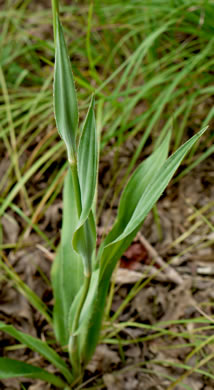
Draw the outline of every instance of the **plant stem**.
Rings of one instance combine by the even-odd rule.
[[[76,205],[77,209],[78,217],[80,217],[82,211],[81,196],[80,186],[79,181],[77,169],[77,165],[76,161],[72,161],[71,163],[70,161],[70,165],[72,177],[74,190],[75,195]]]
[[[72,327],[72,329],[69,341],[68,349],[71,363],[72,363],[74,379],[81,375],[81,363],[78,354],[77,335],[75,334],[78,328],[80,316],[85,302],[86,300],[90,285],[91,275],[92,274],[87,274],[89,275],[84,275],[84,282],[83,287],[82,294],[80,298],[79,304],[76,311]]]
[[[91,272],[88,272],[88,270],[85,270],[84,275],[84,280],[82,294],[81,294],[75,314],[72,326],[71,333],[69,341],[68,349],[71,363],[72,364],[74,377],[76,378],[81,375],[81,365],[80,360],[78,354],[78,338],[76,333],[79,325],[79,322],[82,310],[87,297],[90,285],[91,276]],[[74,190],[76,205],[77,209],[78,217],[80,217],[82,210],[81,198],[81,194],[76,161],[72,161],[70,164]]]

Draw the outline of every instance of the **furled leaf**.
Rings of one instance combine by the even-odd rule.
[[[95,195],[97,182],[98,160],[98,143],[95,123],[94,110],[94,99],[93,96],[91,102],[83,128],[78,149],[78,156],[77,163],[81,197],[82,210],[76,231],[73,237],[73,247],[82,257],[84,264],[85,272],[89,274],[91,267],[91,262],[96,243],[96,230],[94,218],[92,211]]]
[[[37,352],[44,357],[49,361],[56,367],[58,368],[68,381],[72,382],[72,377],[70,371],[67,367],[66,364],[62,358],[58,355],[56,351],[49,347],[48,344],[43,341],[25,333],[19,331],[14,327],[11,325],[7,325],[2,322],[0,322],[0,330],[5,332],[10,335],[16,339],[20,342],[24,344],[32,350]]]
[[[40,368],[26,363],[11,359],[7,358],[0,358],[0,379],[3,379],[19,377],[23,377],[39,379],[52,384],[56,386],[57,387],[62,388],[66,386],[66,383],[60,378],[55,375],[44,370]]]
[[[96,245],[96,229],[94,217],[92,211],[91,211],[88,217],[81,227],[74,233],[73,240],[73,247],[75,251],[81,255],[83,261],[84,273],[87,275],[91,273],[92,264],[92,260]]]
[[[93,204],[95,193],[97,180],[98,164],[98,144],[94,112],[94,96],[92,99],[83,128],[78,149],[78,158],[77,163],[79,180],[81,192],[82,212],[80,218],[80,223],[85,220],[88,216]]]
[[[71,173],[69,169],[65,181],[63,197],[64,204],[63,211],[63,223],[62,228],[61,243],[52,268],[52,280],[55,300],[54,311],[54,330],[57,338],[61,345],[67,345],[69,336],[68,329],[68,314],[72,303],[83,282],[83,268],[81,258],[73,249],[72,244],[72,237],[78,223],[78,218]]]
[[[54,85],[54,101],[55,117],[58,130],[60,135],[64,141],[66,145],[69,160],[73,160],[76,149],[76,139],[78,124],[78,109],[75,88],[72,72],[71,64],[69,59],[65,41],[62,28],[58,16],[56,18],[56,43],[55,62]]]
[[[88,332],[89,327],[90,329],[91,323],[91,319],[94,319],[93,314],[95,314],[94,309],[96,310],[96,316],[100,317],[100,308],[95,306],[98,300],[97,296],[98,292],[99,278],[99,270],[97,270],[92,273],[92,276],[89,291],[84,305],[81,314],[78,328],[75,333],[78,337],[78,345],[80,362],[84,363],[88,362],[88,354],[90,358],[94,350],[93,336],[89,343],[87,338]],[[70,326],[71,328],[75,314],[82,292],[83,286],[77,295],[71,307],[69,318]],[[105,282],[102,288],[104,288],[101,293],[102,295],[105,290]],[[97,342],[97,336],[96,338],[96,344]]]

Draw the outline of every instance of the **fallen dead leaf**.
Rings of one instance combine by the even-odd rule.
[[[20,230],[18,222],[14,219],[14,217],[9,214],[5,214],[1,219],[1,223],[3,227],[3,237],[4,243],[10,243],[15,244],[17,241]]]
[[[109,348],[107,345],[102,344],[97,347],[94,355],[92,359],[88,365],[87,366],[87,370],[88,370],[93,373],[94,373],[98,370],[99,371],[106,372],[113,366],[119,363],[120,359],[118,353]]]
[[[114,276],[113,277],[116,283],[121,285],[124,284],[133,284],[142,279],[145,275],[139,272],[132,270],[124,268],[118,268]]]

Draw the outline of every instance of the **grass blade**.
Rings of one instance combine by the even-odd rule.
[[[22,295],[26,297],[26,298],[36,310],[38,310],[51,325],[52,323],[52,319],[48,313],[48,309],[45,303],[41,300],[37,294],[35,294],[33,290],[31,290],[29,286],[23,282],[16,272],[4,263],[0,257],[0,266],[14,283],[17,289]]]
[[[42,380],[52,384],[60,388],[66,387],[66,383],[61,379],[55,375],[44,370],[40,368],[26,363],[11,359],[7,358],[0,358],[0,379],[5,379],[9,378],[22,377],[33,378]]]
[[[49,361],[56,367],[58,368],[68,381],[72,382],[72,378],[71,374],[64,361],[53,349],[49,347],[47,343],[29,335],[25,333],[19,331],[14,327],[11,325],[7,325],[2,322],[0,322],[0,330],[5,332],[13,337],[19,341],[19,342],[24,344],[32,350],[37,352],[44,357]]]

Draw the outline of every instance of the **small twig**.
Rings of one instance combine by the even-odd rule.
[[[41,245],[42,244],[37,244],[36,247],[44,253],[45,257],[49,260],[53,262],[55,255],[55,254],[51,252],[46,248]]]
[[[194,308],[203,316],[208,319],[211,323],[214,323],[214,318],[211,317],[204,312],[198,305],[194,304],[193,303]]]
[[[163,259],[144,237],[143,237],[141,233],[138,233],[137,237],[143,246],[145,247],[153,261],[161,267],[161,269],[165,271],[169,279],[176,284],[180,285],[183,284],[183,280],[176,270],[172,268],[169,264],[164,261]]]

